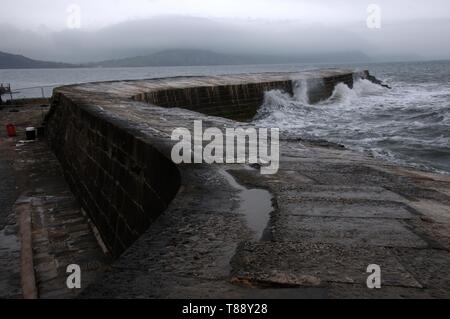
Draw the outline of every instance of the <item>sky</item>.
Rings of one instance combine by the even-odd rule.
[[[304,22],[336,23],[345,23],[359,21],[365,21],[367,16],[366,10],[369,4],[377,4],[383,11],[384,19],[391,21],[402,21],[423,18],[450,18],[450,2],[446,0],[374,0],[370,1],[360,0],[228,0],[63,0],[16,0],[12,1],[2,0],[2,9],[0,13],[0,21],[23,28],[49,28],[53,30],[61,30],[66,28],[67,10],[73,3],[81,9],[83,27],[91,29],[105,26],[134,19],[140,19],[164,15],[181,15],[214,18],[249,19],[286,20],[300,20]]]
[[[445,43],[444,38],[450,38],[450,1],[446,0],[289,0],[17,0],[11,1],[1,0],[0,21],[0,51],[5,51],[30,55],[35,58],[73,62],[115,58],[135,53],[143,53],[178,46],[219,50],[224,52],[283,53],[296,53],[301,51],[360,50],[366,54],[419,56],[428,59],[450,58],[450,44]]]

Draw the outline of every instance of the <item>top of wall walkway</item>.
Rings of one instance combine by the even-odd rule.
[[[180,187],[175,198],[135,243],[118,258],[111,271],[84,291],[83,296],[89,298],[277,298],[390,297],[394,298],[417,297],[450,297],[450,177],[400,166],[330,144],[298,139],[285,139],[280,142],[280,170],[276,175],[262,176],[259,171],[245,165],[179,165]],[[194,120],[203,119],[205,124],[215,127],[249,125],[220,117],[212,117],[186,109],[161,107],[138,101],[136,97],[153,98],[144,94],[161,91],[253,84],[287,82],[293,79],[317,79],[353,76],[352,70],[321,70],[284,74],[274,73],[204,77],[184,77],[161,79],[94,83],[62,87],[55,90],[53,109],[68,106],[85,110],[156,148],[169,159],[172,130],[177,127],[192,128]],[[272,196],[273,208],[263,239],[257,238],[245,219],[247,190],[267,190]],[[382,289],[367,289],[367,267],[372,264],[380,265],[382,270]]]

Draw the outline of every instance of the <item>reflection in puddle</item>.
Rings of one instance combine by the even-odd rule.
[[[262,238],[270,218],[270,215],[273,210],[272,201],[272,195],[267,190],[261,189],[248,189],[236,182],[233,176],[224,170],[220,172],[227,180],[232,187],[238,190],[241,201],[240,212],[244,214],[249,227],[255,234],[255,236],[258,240]]]

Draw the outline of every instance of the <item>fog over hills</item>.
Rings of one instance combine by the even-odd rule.
[[[158,52],[153,54],[122,59],[104,61],[96,63],[92,63],[91,66],[114,67],[131,67],[154,66],[191,66],[214,65],[234,65],[257,64],[271,64],[294,63],[339,63],[366,62],[370,61],[369,57],[360,52],[337,52],[313,54],[283,55],[265,55],[247,54],[238,55],[218,53],[209,50],[189,49],[172,49]]]
[[[88,63],[106,61],[110,64],[114,64],[113,60],[153,55],[165,50],[205,50],[229,56],[224,60],[252,56],[257,60],[265,56],[290,57],[303,57],[305,62],[340,62],[346,54],[350,57],[367,57],[374,61],[395,56],[398,59],[441,59],[450,57],[450,43],[446,41],[435,41],[439,34],[449,34],[450,24],[448,20],[437,20],[432,23],[386,24],[381,30],[369,30],[364,23],[348,24],[328,26],[320,23],[304,23],[297,21],[240,20],[232,19],[218,19],[181,16],[162,16],[151,18],[124,22],[94,30],[88,29],[53,31],[43,28],[31,31],[5,24],[0,25],[0,50],[23,55],[39,60],[54,61],[61,61],[69,63]],[[121,61],[128,64],[139,63],[130,61]],[[322,58],[310,59],[311,55],[319,58],[322,54]],[[334,54],[336,61],[329,57]],[[412,35],[421,41],[415,41]]]
[[[271,64],[294,63],[338,63],[367,62],[371,60],[368,57],[360,52],[321,53],[322,54],[280,56],[270,55],[236,55],[217,53],[212,51],[195,49],[173,49],[162,51],[148,55],[83,64],[71,64],[50,62],[35,60],[19,55],[10,54],[0,51],[0,69],[17,68],[63,68],[86,67],[139,67],[162,66],[198,66],[221,65]]]

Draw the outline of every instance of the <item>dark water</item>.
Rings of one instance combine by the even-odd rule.
[[[278,126],[284,136],[298,136],[324,139],[343,144],[351,148],[367,152],[394,161],[427,169],[450,172],[450,61],[446,62],[374,64],[366,66],[350,66],[370,69],[371,73],[392,86],[392,90],[386,89],[364,80],[358,80],[352,90],[343,84],[337,86],[331,98],[311,106],[306,99],[307,86],[299,82],[294,97],[275,91],[267,93],[265,102],[255,122],[265,126]]]
[[[439,62],[394,63],[350,65],[315,65],[307,64],[183,67],[113,68],[91,69],[15,70],[0,70],[0,82],[10,82],[14,90],[21,91],[15,97],[32,97],[41,95],[41,89],[22,89],[30,87],[49,86],[44,89],[45,95],[50,96],[53,87],[61,85],[96,81],[152,78],[185,75],[210,75],[255,72],[280,71],[298,71],[309,69],[332,67],[359,69],[369,69],[372,73],[392,86],[393,90],[387,90],[366,81],[358,81],[352,91],[344,85],[337,86],[332,98],[317,105],[310,105],[305,98],[307,88],[300,83],[294,98],[278,92],[270,92],[256,122],[262,125],[280,128],[283,136],[299,136],[325,139],[398,162],[419,166],[423,168],[450,172],[450,61]]]

